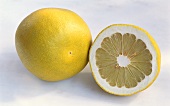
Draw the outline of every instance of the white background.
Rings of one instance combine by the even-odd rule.
[[[141,106],[166,106],[170,105],[170,6],[170,0],[99,0],[33,0],[0,0],[0,106],[69,106],[95,106]],[[102,29],[111,24],[120,23],[125,23],[134,24],[141,27],[145,29],[154,37],[158,44],[161,50],[162,57],[161,72],[158,78],[149,88],[142,92],[128,97],[121,97],[112,95],[105,92],[96,84],[91,74],[90,70],[89,65],[81,72],[75,76],[69,79],[63,81],[57,82],[48,82],[42,81],[37,78],[25,69],[17,55],[15,48],[15,32],[20,22],[28,15],[32,12],[36,10],[45,7],[49,7],[66,8],[71,10],[75,12],[81,16],[88,24],[92,34],[93,40]]]

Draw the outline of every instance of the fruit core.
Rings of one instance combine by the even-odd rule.
[[[117,61],[120,67],[125,67],[129,65],[130,63],[130,61],[127,56],[120,55],[117,57]]]

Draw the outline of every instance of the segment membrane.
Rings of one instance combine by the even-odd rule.
[[[137,82],[135,81],[134,77],[128,68],[126,66],[125,71],[125,87],[127,88],[131,88],[137,86]]]
[[[146,62],[137,62],[130,64],[135,67],[140,71],[142,72],[147,76],[149,76],[151,74],[152,70],[152,64],[150,62],[144,63]]]
[[[134,43],[135,43],[136,39],[135,35],[128,33],[127,33],[123,35],[123,55],[126,56],[127,56],[127,54],[130,49]]]
[[[125,80],[125,68],[124,67],[120,67],[117,69],[118,73],[117,82],[117,86],[120,88],[124,86]]]
[[[150,75],[152,71],[152,66],[151,62],[152,60],[152,56],[150,52],[147,48],[145,43],[140,39],[136,39],[136,37],[134,34],[126,33],[122,35],[122,34],[118,32],[108,37],[104,38],[101,44],[101,47],[96,50],[96,57],[95,55],[96,61],[96,66],[98,67],[100,76],[108,82],[109,85],[114,87],[115,86],[119,87],[119,88],[123,87],[130,88],[136,87],[138,83],[140,83],[145,77]],[[130,59],[130,63],[129,65],[125,67],[119,66],[118,62],[117,61],[117,57],[120,55],[126,56]]]
[[[141,82],[145,77],[144,73],[139,70],[131,65],[128,65],[128,69],[130,70],[134,77],[134,78],[137,82]]]
[[[116,50],[118,55],[121,54],[122,54],[122,34],[120,33],[116,33],[112,35],[110,39],[112,42],[112,43],[114,46]],[[110,44],[110,46],[111,46],[111,45]]]
[[[132,46],[127,55],[129,58],[133,58],[132,57],[137,55],[145,49],[146,49],[146,45],[145,44],[142,40],[138,39],[137,40]]]
[[[103,76],[101,77],[105,79],[108,78],[112,75],[116,75],[115,71],[111,70],[115,67],[115,64],[112,64],[101,68],[99,68],[99,73]]]
[[[105,50],[110,54],[113,55],[118,56],[118,53],[115,46],[113,45],[109,37],[105,37],[107,38],[104,38],[102,44],[101,42],[101,47]],[[111,45],[112,45],[112,46],[111,47]]]
[[[137,55],[132,58],[131,57],[131,62],[150,62],[152,60],[152,56],[149,50],[147,49],[144,50],[144,51]]]

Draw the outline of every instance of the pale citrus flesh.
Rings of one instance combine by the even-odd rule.
[[[108,37],[104,38],[101,44],[101,48],[98,48],[96,52],[96,65],[97,65],[99,69],[99,73],[100,73],[102,78],[107,79],[108,83],[112,86],[116,86],[120,87],[124,86],[128,88],[132,87],[137,86],[137,82],[141,82],[145,77],[145,75],[149,76],[152,70],[152,63],[151,65],[152,56],[149,51],[146,47],[145,43],[142,40],[138,39],[137,41],[135,35],[127,33],[122,36],[121,33],[114,33],[110,38]],[[131,63],[126,67],[120,67],[117,61],[117,57],[120,55],[126,56],[130,59]]]
[[[88,55],[89,49],[91,45],[91,34],[89,29],[87,25],[80,16],[73,12],[69,10],[57,8],[45,8],[36,11],[32,13],[23,20],[19,26],[16,33],[16,48],[19,56],[22,62],[27,69],[32,73],[39,78],[43,80],[50,81],[57,81],[69,78],[75,75],[81,71],[86,65],[88,61]]]
[[[90,63],[94,78],[101,88],[110,93],[118,95],[131,95],[140,91],[148,87],[156,78],[159,72],[160,68],[160,52],[156,43],[147,32],[140,28],[136,26],[132,25],[120,24],[121,25],[117,24],[116,25],[112,25],[103,30],[98,36],[94,42],[91,48],[90,53]],[[120,65],[121,61],[118,59],[121,57],[128,59],[126,60],[121,60],[123,61],[127,61],[125,65]]]

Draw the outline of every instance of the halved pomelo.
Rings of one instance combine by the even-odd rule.
[[[160,71],[160,59],[161,61],[160,51],[157,44],[150,34],[148,32],[141,28],[137,26],[125,24],[115,24],[109,26],[99,33],[92,46],[90,50],[89,59],[90,64],[91,68],[94,78],[99,86],[104,90],[112,94],[125,96],[134,94],[143,90],[150,86],[154,81],[157,77]]]

